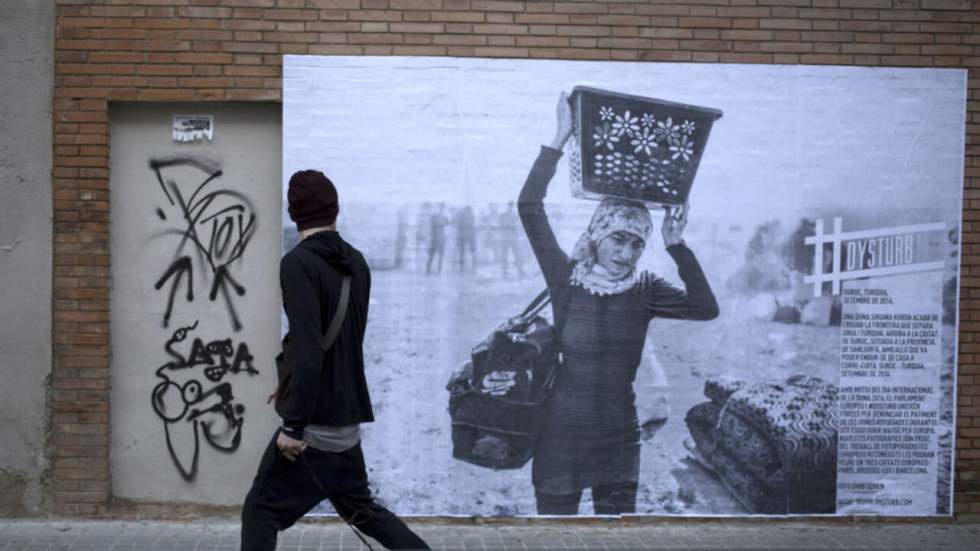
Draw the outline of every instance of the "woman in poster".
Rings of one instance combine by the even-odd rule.
[[[557,107],[557,131],[553,143],[543,147],[522,189],[518,203],[520,217],[552,298],[556,331],[560,338],[564,363],[558,370],[556,391],[545,413],[532,468],[538,515],[577,515],[583,489],[591,488],[596,514],[626,514],[635,512],[639,476],[640,436],[633,383],[641,358],[649,322],[655,317],[710,321],[718,315],[717,302],[695,256],[681,237],[687,221],[687,206],[666,209],[661,234],[668,253],[676,262],[683,290],[650,273],[638,271],[636,265],[645,248],[653,226],[650,214],[644,204],[608,197],[599,204],[586,231],[577,242],[570,256],[560,248],[542,205],[564,147],[572,133],[572,116],[567,94],[562,94]]]

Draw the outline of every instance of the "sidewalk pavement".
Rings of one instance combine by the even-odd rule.
[[[858,550],[921,551],[939,550],[980,551],[980,524],[954,523],[901,523],[866,521],[817,521],[802,522],[779,520],[679,520],[665,519],[565,521],[464,521],[425,519],[408,522],[434,549],[491,551],[508,549],[615,550],[649,549],[718,550]],[[0,520],[0,551],[198,551],[239,550],[239,524],[226,519],[200,520],[188,522],[42,520]],[[281,535],[278,549],[284,551],[367,550],[349,527],[333,519],[304,520]],[[369,539],[374,549],[381,549],[380,545]]]

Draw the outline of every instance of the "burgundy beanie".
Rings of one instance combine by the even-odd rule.
[[[294,173],[290,178],[287,191],[288,213],[300,232],[310,228],[332,225],[335,221],[338,213],[338,197],[336,189],[332,183],[322,172],[314,170],[305,170]]]

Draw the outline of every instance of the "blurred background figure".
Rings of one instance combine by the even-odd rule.
[[[421,271],[422,267],[421,263],[427,250],[428,240],[428,229],[431,205],[427,202],[423,202],[420,206],[414,222],[415,233],[414,237],[413,264],[415,271]]]
[[[506,210],[498,215],[499,243],[498,259],[504,276],[508,276],[510,262],[509,258],[513,256],[513,262],[520,278],[524,276],[522,246],[522,238],[520,232],[519,221],[514,202],[509,201]]]
[[[457,269],[461,272],[465,271],[465,258],[468,250],[470,259],[470,270],[476,272],[476,247],[477,241],[475,216],[472,207],[467,205],[455,213],[453,223],[457,256]]]
[[[408,207],[404,205],[397,211],[397,223],[395,249],[394,269],[399,270],[403,268],[405,264],[405,257],[407,246],[409,228],[408,225]]]
[[[495,204],[489,203],[482,211],[480,217],[480,232],[483,238],[482,245],[482,250],[488,251],[489,261],[494,264],[498,263],[499,249],[499,238],[497,226],[497,221],[499,214]]]
[[[445,213],[445,203],[440,203],[435,212],[433,212],[429,218],[429,237],[428,257],[426,267],[426,274],[432,273],[432,265],[437,256],[439,258],[436,262],[435,273],[441,273],[442,264],[444,256],[446,241],[446,227],[450,222]]]

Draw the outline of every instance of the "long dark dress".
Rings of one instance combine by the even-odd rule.
[[[556,392],[544,415],[542,430],[533,462],[533,483],[537,492],[555,495],[573,494],[587,488],[637,482],[639,473],[639,430],[633,384],[640,361],[649,322],[655,317],[707,320],[719,315],[716,300],[693,253],[683,243],[666,248],[677,265],[685,290],[678,289],[664,280],[646,272],[642,273],[638,284],[621,293],[599,296],[569,281],[575,263],[562,251],[549,224],[542,202],[562,152],[543,147],[521,191],[518,207],[521,219],[551,294],[564,361],[557,378]]]

